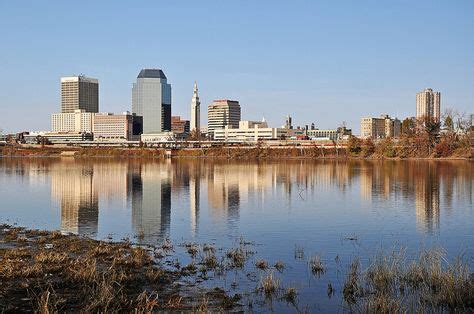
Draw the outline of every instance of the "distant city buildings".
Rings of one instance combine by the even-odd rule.
[[[228,126],[234,128],[239,128],[239,123],[241,119],[241,108],[239,102],[231,100],[223,99],[225,100],[214,100],[208,107],[208,135],[211,139],[214,138],[214,134],[215,130],[222,129]]]
[[[266,121],[241,121],[241,107],[238,101],[224,99],[214,100],[208,107],[208,126],[200,126],[200,102],[197,83],[195,81],[191,103],[191,116],[189,121],[177,116],[171,116],[171,87],[163,70],[148,68],[140,71],[132,88],[132,113],[115,114],[109,113],[99,113],[99,84],[97,79],[83,76],[61,77],[61,112],[51,114],[51,132],[33,132],[26,138],[30,141],[39,136],[50,139],[52,142],[90,140],[111,141],[173,142],[177,139],[185,139],[195,130],[201,135],[192,139],[203,139],[238,142],[281,139],[298,140],[327,140],[334,141],[347,139],[353,132],[344,126],[333,129],[317,129],[315,122],[294,128],[291,114],[286,116],[284,125],[280,128],[270,128]],[[401,136],[401,121],[386,115],[378,117],[366,117],[361,119],[361,138],[377,139]],[[416,119],[431,118],[440,121],[440,93],[429,88],[416,94]]]
[[[159,133],[167,131],[171,131],[171,85],[167,83],[167,79],[164,73],[161,69],[142,69],[137,77],[137,81],[133,84],[132,91],[132,112],[139,116],[143,116],[143,132],[148,134]]]
[[[314,124],[312,124],[310,129],[306,130],[305,132],[307,136],[308,136],[310,140],[330,140],[334,141],[347,139],[348,137],[352,135],[352,131],[351,129],[347,129],[345,126],[339,127],[336,129],[318,129],[314,127]]]
[[[53,132],[64,133],[68,132],[79,133],[92,133],[93,123],[93,115],[98,112],[99,106],[99,84],[97,79],[92,78],[88,78],[84,76],[74,76],[70,77],[61,77],[61,113],[52,113],[51,120],[51,127]]]
[[[83,109],[78,109],[71,113],[53,113],[51,117],[51,127],[53,132],[63,133],[68,132],[72,132],[81,133],[83,132],[92,133],[93,129],[94,113],[90,112],[87,112]]]
[[[93,141],[93,133],[75,133],[77,132],[71,133],[67,133],[45,132],[30,132],[22,135],[25,143],[32,144],[38,144],[38,139],[42,138],[46,139],[51,143],[76,142]]]
[[[190,131],[190,121],[188,120],[182,120],[180,116],[172,116],[172,122],[171,120],[172,126],[172,132],[179,138],[184,138],[188,136]]]
[[[289,115],[287,115],[285,122],[284,128],[289,129],[293,129],[292,122],[292,117]]]
[[[196,81],[194,84],[193,95],[191,102],[191,112],[190,127],[190,131],[199,131],[200,129],[200,102],[198,94],[198,89]]]
[[[432,118],[439,123],[440,119],[440,114],[441,96],[440,92],[435,92],[430,88],[428,88],[423,91],[416,94],[416,118],[419,119],[428,118]]]
[[[223,128],[217,129],[214,130],[214,140],[220,140],[234,142],[244,142],[249,141],[268,140],[281,139],[285,138],[287,133],[287,129],[283,128],[269,128],[267,123],[264,119],[260,122],[256,121],[239,121],[239,128],[233,128],[232,125],[227,125]]]
[[[126,112],[122,114],[102,113],[98,113],[94,115],[93,129],[94,139],[99,141],[104,140],[117,140],[134,141],[139,140],[142,129],[143,120],[141,116],[139,116]]]
[[[380,118],[367,117],[361,119],[361,138],[369,138],[376,139],[392,137],[399,137],[401,130],[401,121],[396,118],[392,118],[387,115],[381,115]]]
[[[88,78],[84,76],[73,76],[71,77],[61,77],[61,113],[73,113],[77,110],[83,110],[86,112],[99,112],[99,84],[97,79],[92,78]]]

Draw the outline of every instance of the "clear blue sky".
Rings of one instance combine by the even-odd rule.
[[[193,82],[198,81],[202,106],[202,116],[206,117],[208,104],[215,98],[229,98],[241,101],[243,119],[261,119],[264,114],[272,126],[282,126],[286,114],[291,113],[296,124],[315,123],[318,128],[332,128],[344,121],[358,133],[360,117],[385,113],[401,118],[415,115],[415,93],[428,86],[442,93],[442,109],[447,106],[468,112],[474,112],[474,1],[233,1],[22,1],[0,0],[0,127],[6,131],[50,129],[50,113],[60,111],[59,82],[61,76],[83,73],[100,80],[100,111],[119,112],[131,109],[131,85],[142,67],[158,67],[164,70],[172,86],[173,114],[188,118]]]

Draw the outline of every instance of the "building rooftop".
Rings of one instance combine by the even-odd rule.
[[[210,104],[212,105],[214,103],[237,103],[238,105],[239,101],[227,99],[215,99],[217,100],[212,100],[214,101]]]
[[[137,77],[138,78],[156,78],[167,79],[164,73],[161,69],[142,69]]]
[[[94,83],[98,84],[98,80],[94,78],[87,77],[82,75],[78,75],[80,76],[73,76],[65,77],[61,77],[61,83],[72,82],[80,82],[78,81],[85,82]]]

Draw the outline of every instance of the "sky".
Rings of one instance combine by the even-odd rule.
[[[261,120],[263,116],[274,127],[283,125],[287,114],[292,115],[295,126],[315,123],[317,128],[335,128],[344,121],[358,134],[361,117],[387,114],[401,118],[415,115],[415,94],[428,87],[442,93],[442,111],[448,107],[469,113],[474,112],[474,1],[401,0],[397,1],[275,1],[229,1],[22,1],[0,0],[0,128],[5,132],[28,130],[50,130],[50,113],[60,112],[60,77],[82,74],[99,79],[100,89],[99,108],[101,112],[120,112],[131,110],[131,88],[141,68],[162,68],[172,86],[172,114],[189,119],[193,84],[197,80],[200,95],[202,124],[206,124],[207,106],[214,99],[234,99],[241,103],[243,120]]]

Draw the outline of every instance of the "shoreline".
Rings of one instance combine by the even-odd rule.
[[[253,311],[253,304],[260,304],[267,310],[268,302],[284,302],[298,311],[305,308],[299,303],[297,286],[283,286],[282,281],[286,273],[286,265],[280,260],[273,265],[257,256],[255,244],[241,239],[237,246],[225,249],[211,244],[184,243],[178,245],[191,257],[191,263],[182,266],[176,255],[173,244],[170,240],[164,240],[160,246],[141,246],[126,239],[115,242],[97,240],[70,234],[62,234],[58,231],[42,231],[0,224],[0,308],[7,312],[22,311],[89,311],[98,312],[121,311],[156,312],[169,311],[218,312],[229,311]],[[343,282],[338,285],[329,281],[326,296],[341,299],[340,310],[371,312],[403,312],[417,309],[423,311],[472,311],[474,307],[474,275],[467,264],[460,259],[448,264],[442,248],[420,251],[419,257],[412,260],[405,260],[404,250],[376,255],[367,266],[362,265],[358,256],[351,260],[346,270],[341,273]],[[260,280],[255,278],[256,287],[242,293],[238,291],[232,295],[221,287],[208,288],[205,283],[208,279],[249,271],[249,267],[261,274]],[[295,247],[295,258],[307,261],[309,276],[319,279],[325,274],[334,271],[327,260],[318,255],[307,256],[302,248]],[[183,278],[198,278],[193,284]],[[167,265],[166,256],[170,261]]]
[[[457,155],[444,157],[428,156],[401,156],[389,157],[374,153],[368,156],[352,155],[344,148],[339,149],[336,154],[335,149],[306,147],[261,148],[255,147],[208,148],[196,148],[192,149],[188,148],[173,149],[157,148],[83,148],[58,148],[54,147],[24,148],[0,148],[0,158],[67,158],[82,159],[105,158],[132,158],[155,159],[211,159],[222,160],[267,160],[271,161],[276,160],[370,160],[441,160],[464,160],[469,161],[474,160],[474,147],[467,151],[463,151],[461,156]]]
[[[164,245],[160,248],[139,246],[127,240],[116,242],[91,239],[70,234],[63,234],[58,231],[35,230],[0,224],[0,280],[2,284],[0,288],[0,309],[7,312],[28,311],[40,312],[75,311],[98,312],[136,311],[140,312],[161,311],[197,311],[206,310],[223,311],[238,308],[239,295],[230,296],[221,288],[196,288],[182,280],[193,270],[184,268],[172,269],[161,264],[161,260],[172,251],[172,247]],[[201,303],[204,297],[207,304]]]

